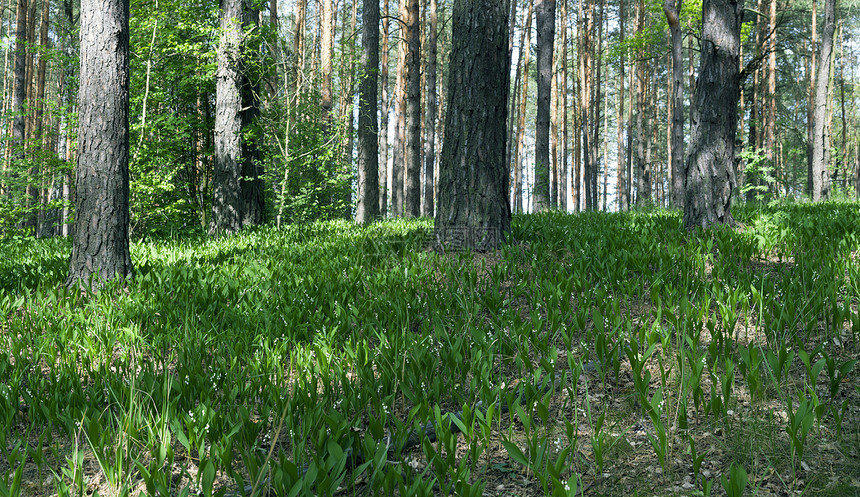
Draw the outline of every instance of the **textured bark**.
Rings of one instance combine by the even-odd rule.
[[[258,150],[255,143],[243,140],[243,130],[255,120],[259,113],[258,91],[243,62],[243,39],[246,25],[250,25],[258,18],[257,11],[251,8],[251,0],[222,0],[221,31],[218,50],[218,66],[216,74],[216,100],[212,222],[210,228],[212,234],[233,234],[246,225],[263,223],[264,198]]]
[[[427,112],[424,145],[424,174],[425,180],[424,191],[423,216],[433,217],[435,209],[435,180],[435,169],[436,153],[435,142],[436,138],[437,100],[437,31],[438,27],[437,0],[429,0],[428,7],[427,45],[426,96],[426,104]]]
[[[28,9],[27,0],[18,0],[16,11],[17,20],[16,24],[15,45],[14,53],[12,111],[14,115],[12,125],[12,157],[19,158],[23,157],[23,150],[26,124],[25,113],[25,104],[27,89],[26,79],[27,54],[26,49],[27,41],[27,15]]]
[[[382,0],[382,15],[381,64],[379,85],[381,90],[381,102],[379,144],[379,173],[378,177],[379,191],[379,213],[381,217],[385,217],[388,209],[388,179],[389,175],[388,158],[389,105],[388,78],[389,72],[388,68],[389,58],[389,0]]]
[[[242,29],[242,0],[222,0],[221,30],[217,58],[218,66],[216,74],[216,97],[213,192],[213,205],[211,234],[236,233],[242,226],[242,205],[240,179],[242,150],[241,136],[242,118],[242,81],[240,64]]]
[[[831,89],[831,67],[833,51],[833,42],[835,27],[835,8],[836,0],[824,0],[824,17],[821,41],[821,49],[815,84],[815,105],[814,120],[812,196],[814,201],[820,201],[826,199],[830,192],[830,178],[828,174],[830,141],[827,123],[827,115],[828,105]]]
[[[132,272],[129,244],[129,181],[128,170],[129,148],[129,0],[82,0],[81,5],[78,151],[75,234],[70,261],[67,285],[83,285],[97,290],[106,280],[130,277]]]
[[[321,36],[320,55],[321,87],[321,108],[323,116],[323,120],[327,127],[331,120],[331,116],[333,105],[332,68],[332,57],[334,38],[334,18],[332,0],[321,0],[320,4],[321,16],[320,20]]]
[[[625,141],[625,129],[624,125],[625,111],[625,84],[626,52],[622,51],[619,59],[618,82],[618,99],[617,122],[617,161],[618,165],[617,186],[618,210],[623,211],[629,209],[629,193]],[[619,43],[623,45],[625,38],[626,4],[625,0],[619,0]]]
[[[404,214],[408,217],[420,217],[421,181],[421,96],[419,6],[418,0],[408,0],[407,7],[406,28],[405,35],[407,44],[406,59],[406,132],[405,161],[406,165],[405,190],[405,209]]]
[[[550,208],[550,130],[552,68],[556,0],[536,0],[535,6],[537,49],[537,106],[535,148],[535,174],[534,197],[534,211],[539,212]]]
[[[510,73],[510,59],[508,55],[508,28],[509,0],[454,0],[452,21],[452,43],[448,91],[448,108],[446,114],[441,166],[438,205],[435,223],[437,241],[442,247],[487,250],[497,249],[510,233],[511,213],[504,177],[507,173],[505,162],[506,120]]]
[[[513,206],[516,213],[523,213],[523,147],[525,128],[525,115],[528,92],[531,34],[532,17],[534,1],[530,0],[528,6],[520,46],[520,60],[518,64],[518,74],[521,80],[520,89],[520,102],[516,114],[517,115],[515,146],[512,160],[514,181],[514,199]]]
[[[816,0],[812,0],[811,11],[811,27],[810,56],[808,64],[809,86],[807,116],[807,178],[806,191],[808,195],[812,196],[813,172],[813,154],[815,107],[816,60],[817,28],[817,4]]]
[[[359,86],[358,161],[358,200],[355,217],[357,223],[367,224],[379,217],[379,189],[378,162],[379,158],[377,110],[379,61],[379,2],[375,0],[363,0],[362,38],[361,79]]]
[[[265,202],[262,164],[258,145],[255,138],[241,139],[241,176],[240,181],[242,209],[242,226],[262,224],[265,220]],[[260,91],[259,78],[250,73],[256,62],[248,62],[243,57],[240,61],[240,70],[242,98],[241,122],[242,136],[248,128],[254,125],[260,114]],[[243,0],[243,33],[249,33],[258,29],[259,15],[255,0]],[[253,56],[253,51],[246,46],[243,39],[243,56]]]
[[[706,227],[716,224],[733,224],[733,219],[730,212],[732,191],[736,186],[734,167],[734,145],[737,129],[737,120],[739,91],[739,61],[740,33],[743,11],[743,0],[704,0],[703,7],[702,53],[696,87],[694,111],[691,118],[692,136],[686,167],[686,195],[684,213],[684,222],[687,227]]]
[[[398,54],[394,100],[394,130],[392,148],[392,175],[391,198],[391,208],[393,216],[402,216],[404,212],[404,199],[405,195],[404,186],[406,162],[406,137],[407,115],[406,90],[406,68],[408,49],[404,27],[400,24],[398,48]],[[399,17],[404,20],[407,16],[407,0],[400,0],[399,9]]]
[[[775,159],[776,102],[777,99],[776,90],[776,37],[777,33],[776,29],[777,17],[777,0],[770,0],[769,11],[768,62],[767,101],[767,115],[765,135],[766,137],[766,155],[772,166]]]
[[[680,25],[679,13],[682,7],[682,0],[665,0],[663,7],[670,29],[672,51],[671,56],[671,75],[670,104],[671,128],[670,148],[672,187],[672,206],[683,210],[684,193],[684,167],[683,163],[684,153],[684,122],[683,89],[684,70],[682,58],[682,39]]]
[[[562,146],[560,159],[559,176],[559,207],[562,211],[567,212],[568,206],[568,143],[569,130],[568,121],[568,32],[568,0],[561,0],[561,24],[562,30],[560,47],[561,55],[560,53],[562,67],[561,72],[560,81],[562,124],[562,138],[561,142]]]

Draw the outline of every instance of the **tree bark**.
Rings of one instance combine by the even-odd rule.
[[[617,139],[617,155],[618,167],[617,184],[618,210],[623,211],[629,209],[627,162],[625,153],[626,149],[624,141],[625,99],[625,85],[626,51],[622,50],[619,60],[618,83]],[[619,43],[623,45],[625,38],[626,5],[626,0],[619,0]]]
[[[672,75],[671,79],[670,98],[671,130],[670,149],[672,184],[672,206],[679,209],[683,210],[684,194],[684,124],[683,91],[684,68],[682,58],[682,41],[679,13],[682,7],[682,0],[665,0],[663,8],[670,30],[672,52],[671,63]]]
[[[550,125],[552,67],[556,0],[536,0],[535,7],[537,35],[537,107],[535,149],[535,174],[534,197],[534,210],[538,212],[548,210],[550,206]]]
[[[406,59],[406,135],[405,160],[406,164],[405,207],[404,214],[408,217],[419,217],[421,213],[420,209],[421,187],[421,91],[420,58],[419,0],[407,0],[406,16],[406,28],[405,35],[407,44]]]
[[[561,0],[561,22],[562,32],[560,54],[562,64],[560,85],[562,122],[562,138],[561,142],[562,146],[560,159],[559,176],[559,207],[563,212],[567,212],[568,208],[568,148],[569,144],[568,140],[569,132],[568,109],[568,32],[568,0]]]
[[[514,177],[512,206],[517,214],[523,213],[523,138],[525,134],[526,118],[526,103],[528,95],[529,75],[529,56],[531,49],[532,15],[534,7],[534,0],[529,0],[528,7],[525,14],[520,41],[520,53],[517,65],[517,77],[520,81],[520,85],[516,85],[516,90],[522,92],[514,94],[511,100],[511,111],[515,119],[514,126],[511,162]],[[517,96],[521,96],[519,106],[516,102]]]
[[[531,30],[534,1],[530,0],[526,16],[526,22],[524,26],[524,41],[521,46],[524,56],[521,78],[521,96],[518,114],[519,121],[517,127],[515,153],[513,161],[514,167],[514,203],[517,214],[524,212],[523,207],[523,148],[525,129],[525,117],[528,92],[531,38]]]
[[[817,33],[817,0],[812,0],[811,11],[811,29],[810,52],[810,60],[808,68],[809,80],[809,86],[807,116],[807,180],[806,191],[808,195],[812,196],[813,186],[813,145],[815,133],[814,127],[815,115],[815,94],[816,72],[816,55]]]
[[[27,89],[27,77],[26,73],[27,61],[27,17],[28,9],[27,0],[17,0],[16,15],[17,20],[16,24],[13,75],[13,92],[11,109],[13,114],[10,150],[10,157],[17,160],[24,157],[24,145],[26,126],[25,104]],[[18,166],[13,166],[12,171],[12,178],[17,177]]]
[[[447,110],[443,144],[438,205],[435,223],[437,242],[444,248],[486,250],[495,250],[510,234],[511,213],[504,177],[507,173],[505,162],[506,120],[510,73],[510,59],[508,55],[508,28],[509,0],[455,0],[453,5],[452,34]]]
[[[334,36],[334,18],[332,0],[320,0],[320,4],[321,16],[320,20],[321,36],[320,55],[321,87],[321,106],[323,121],[326,127],[330,127],[333,104],[332,63]]]
[[[380,217],[385,217],[388,209],[388,184],[389,170],[388,163],[389,101],[389,93],[388,89],[389,73],[388,65],[389,61],[389,0],[382,0],[382,17],[381,62],[379,86],[381,91],[381,102],[379,144],[379,169],[378,173],[379,195],[379,211]]]
[[[129,0],[82,0],[81,5],[78,151],[75,234],[70,260],[67,286],[80,285],[96,290],[106,281],[116,278],[123,279],[132,275],[129,241],[129,181],[128,170],[129,148]]]
[[[733,219],[730,211],[733,190],[736,186],[734,157],[734,145],[737,129],[737,114],[739,94],[739,61],[740,33],[744,8],[742,0],[704,0],[703,7],[702,51],[696,88],[694,111],[691,118],[692,136],[686,167],[686,195],[684,213],[684,222],[687,227],[706,227],[716,224],[733,224]]]
[[[401,22],[399,32],[397,69],[394,99],[394,111],[395,127],[393,136],[391,206],[393,216],[403,216],[405,203],[404,179],[406,166],[406,157],[407,95],[406,97],[408,44],[406,37],[405,28]],[[399,9],[399,18],[404,21],[408,16],[407,0],[400,0]]]
[[[375,0],[363,0],[362,39],[363,50],[361,59],[362,73],[359,91],[358,156],[358,203],[356,209],[356,223],[367,224],[378,218],[379,205],[378,162],[379,156],[378,143],[377,110],[379,62],[379,2]]]
[[[249,7],[251,0],[222,0],[221,32],[218,50],[218,66],[216,74],[216,100],[213,193],[213,203],[210,233],[217,235],[235,233],[245,225],[263,223],[264,201],[261,168],[256,144],[251,140],[243,141],[243,130],[253,122],[259,114],[258,91],[256,83],[251,81],[249,70],[243,62],[243,51],[245,27],[258,19],[257,12]]]
[[[427,115],[426,120],[426,131],[424,148],[424,174],[425,180],[424,199],[425,197],[423,215],[427,217],[433,217],[435,209],[435,180],[435,167],[436,155],[435,142],[436,138],[437,100],[437,31],[438,27],[437,0],[429,0],[428,8],[427,59],[426,81],[427,79],[426,100]]]
[[[836,0],[824,0],[824,17],[819,64],[816,74],[813,150],[813,168],[812,195],[814,202],[824,200],[829,196],[830,188],[830,178],[828,173],[830,140],[827,124],[827,117],[828,101],[831,90],[831,80],[830,75],[833,50],[833,40],[835,28],[835,8]]]

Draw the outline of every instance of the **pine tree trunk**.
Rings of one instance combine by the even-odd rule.
[[[619,59],[618,82],[617,139],[617,150],[618,172],[617,179],[618,211],[624,211],[629,209],[629,196],[626,153],[626,148],[624,143],[625,95],[625,82],[626,54],[623,50]],[[625,38],[626,4],[626,0],[619,0],[619,43],[623,45]]]
[[[407,44],[406,61],[406,135],[405,160],[406,164],[405,207],[405,217],[419,217],[421,213],[420,207],[421,191],[421,98],[419,4],[418,0],[407,0],[406,30],[405,35]]]
[[[379,205],[378,162],[379,157],[377,115],[379,59],[379,2],[375,0],[363,0],[362,39],[362,57],[361,61],[362,71],[359,91],[358,156],[358,199],[355,218],[357,223],[366,224],[378,218]]]
[[[682,0],[665,0],[663,7],[670,29],[672,51],[671,52],[671,70],[670,104],[671,127],[670,149],[672,186],[672,207],[683,210],[684,188],[684,168],[683,164],[684,152],[684,124],[683,89],[684,70],[682,58],[682,39],[679,14],[682,7]]]
[[[442,248],[486,250],[495,250],[510,234],[511,212],[504,177],[507,173],[505,162],[506,119],[510,72],[510,59],[508,55],[508,28],[509,0],[455,0],[452,21],[452,42],[445,133],[443,144],[438,205],[435,223],[437,241]]]
[[[67,286],[79,285],[96,290],[107,280],[130,277],[132,272],[129,244],[129,181],[128,170],[129,148],[129,0],[82,0],[81,4],[78,150],[75,234],[70,260]]]
[[[534,206],[536,212],[544,211],[550,208],[550,124],[552,68],[555,21],[555,0],[536,0],[535,7],[537,35],[537,115],[536,120]]]
[[[817,71],[815,89],[814,135],[813,140],[813,167],[812,196],[814,201],[820,201],[825,199],[829,196],[830,188],[830,178],[828,173],[830,140],[827,123],[828,102],[831,90],[831,68],[833,49],[833,40],[835,28],[835,6],[836,0],[825,0],[823,29],[821,41],[821,49]]]
[[[559,171],[559,207],[563,212],[567,212],[568,208],[568,158],[569,144],[568,139],[569,133],[568,110],[568,7],[568,0],[561,0],[561,16],[562,36],[560,45],[562,69],[561,70],[561,81],[560,89],[561,95],[562,131],[562,144],[561,157]]]
[[[432,217],[435,211],[435,180],[435,171],[436,151],[435,147],[437,110],[438,101],[436,93],[437,89],[436,81],[437,77],[437,31],[438,27],[437,8],[437,0],[429,0],[428,7],[428,15],[429,21],[427,37],[426,104],[427,109],[424,160],[424,175],[425,179],[424,192],[423,216]]]
[[[686,172],[686,195],[684,213],[684,222],[687,227],[706,227],[716,224],[733,224],[733,219],[730,211],[735,179],[734,150],[737,127],[737,114],[739,94],[739,55],[741,23],[743,12],[743,0],[705,0],[703,6],[702,52],[695,96],[695,105],[691,120],[692,134]]]
[[[388,210],[388,182],[389,172],[388,161],[389,103],[389,93],[388,89],[389,75],[389,22],[388,18],[389,12],[389,0],[382,0],[382,34],[381,45],[380,78],[379,85],[381,93],[381,102],[379,144],[379,172],[378,176],[379,192],[379,211],[380,217],[386,217]]]
[[[522,80],[520,100],[518,116],[519,120],[517,127],[516,150],[514,158],[514,182],[515,212],[520,213],[524,213],[523,204],[523,152],[525,128],[525,121],[526,107],[528,92],[530,57],[530,49],[526,49],[531,46],[531,30],[534,1],[530,0],[525,27],[525,40],[520,47],[526,47],[524,50],[524,58],[522,72],[521,76]]]
[[[813,154],[815,107],[816,60],[817,28],[817,0],[812,0],[811,11],[811,27],[810,56],[808,65],[809,83],[807,118],[807,180],[806,191],[808,195],[812,196],[813,186]]]

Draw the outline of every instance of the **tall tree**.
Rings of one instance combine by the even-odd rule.
[[[388,206],[388,152],[389,96],[388,86],[389,64],[389,0],[382,0],[382,16],[381,63],[379,84],[381,91],[381,102],[379,144],[379,212],[381,217],[386,217]]]
[[[506,120],[510,73],[510,59],[508,55],[508,20],[510,0],[453,0],[452,37],[448,91],[448,106],[446,114],[440,173],[439,195],[435,225],[437,241],[441,246],[482,250],[495,250],[510,234],[511,212],[504,177],[508,172],[505,165]]]
[[[405,190],[405,215],[411,217],[420,217],[421,179],[421,98],[419,0],[407,0],[405,25],[406,49],[406,128],[405,161],[406,165]]]
[[[78,159],[77,165],[75,233],[70,261],[67,285],[79,284],[97,289],[107,280],[130,277],[132,273],[129,243],[129,6],[129,0],[81,0]]]
[[[734,223],[730,210],[733,190],[736,186],[734,158],[734,150],[737,127],[740,74],[739,67],[740,36],[745,0],[703,0],[702,51],[691,119],[692,135],[689,154],[686,165],[686,197],[684,207],[684,222],[687,227]]]
[[[683,89],[684,70],[682,58],[682,40],[679,15],[682,5],[682,0],[664,0],[663,8],[670,29],[671,43],[671,66],[672,72],[670,94],[670,104],[671,128],[670,149],[672,185],[672,206],[683,210],[684,190],[684,168],[683,164],[684,144],[684,122]]]
[[[833,42],[835,27],[835,20],[836,0],[824,0],[824,19],[821,40],[821,48],[815,84],[815,109],[814,118],[812,196],[814,201],[819,201],[825,199],[829,196],[830,182],[828,171],[830,156],[830,138],[827,125],[827,112],[831,89],[831,67],[833,52]]]
[[[550,208],[550,145],[551,83],[553,75],[553,50],[554,40],[556,0],[535,0],[535,11],[537,34],[537,106],[535,148],[535,170],[534,203],[535,211],[543,211]]]
[[[25,103],[27,91],[27,77],[26,73],[27,63],[27,17],[28,9],[27,0],[17,0],[16,7],[16,22],[13,73],[13,86],[12,107],[13,117],[12,126],[11,157],[18,159],[23,157],[26,126],[26,114]],[[13,171],[18,169],[13,167]]]
[[[326,127],[329,127],[332,119],[331,115],[333,108],[333,90],[332,79],[333,65],[332,61],[334,38],[334,17],[332,0],[321,0],[319,3],[321,12],[320,23],[320,34],[321,38],[320,55],[321,97],[321,108],[323,115],[323,120]],[[222,2],[233,0],[222,0]]]
[[[378,94],[379,50],[379,2],[375,0],[363,0],[362,27],[362,57],[361,61],[362,71],[359,91],[358,156],[358,202],[356,210],[356,222],[363,224],[371,222],[377,218],[379,213],[378,138],[377,102]]]
[[[222,0],[221,28],[218,50],[218,65],[216,75],[216,102],[212,222],[209,231],[214,234],[226,234],[235,233],[245,225],[262,223],[263,217],[263,203],[262,182],[256,146],[252,142],[243,140],[243,133],[258,114],[257,87],[250,79],[249,70],[243,62],[244,54],[245,25],[250,24],[258,17],[256,11],[251,8],[252,0]]]
[[[426,133],[424,147],[424,170],[425,182],[424,199],[425,197],[423,216],[432,217],[434,213],[434,183],[436,154],[435,143],[436,138],[437,100],[437,65],[438,9],[437,0],[429,0],[427,8],[428,12],[426,91],[426,106],[427,110],[426,121]]]

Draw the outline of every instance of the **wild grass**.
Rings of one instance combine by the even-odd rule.
[[[860,493],[860,383],[856,361],[860,331],[860,205],[834,202],[821,205],[789,204],[735,209],[740,226],[688,232],[675,212],[548,214],[515,217],[513,242],[496,253],[437,253],[426,249],[433,229],[430,221],[385,221],[364,229],[342,222],[250,230],[231,238],[146,241],[133,243],[134,280],[91,295],[63,287],[70,247],[68,240],[4,240],[0,249],[0,496],[13,495],[373,495],[782,495],[786,494],[847,495]],[[439,439],[392,457],[386,444],[397,444],[431,421]]]

